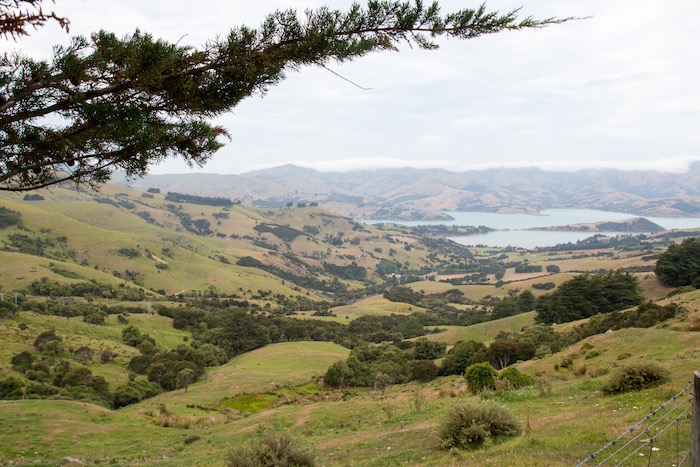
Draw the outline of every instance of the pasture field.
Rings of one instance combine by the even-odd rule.
[[[0,305],[0,383],[21,374],[12,369],[11,358],[24,350],[50,364],[55,385],[67,384],[55,370],[63,362],[105,378],[111,392],[130,381],[159,380],[164,373],[137,372],[138,356],[147,357],[149,345],[134,348],[121,341],[126,326],[135,326],[161,349],[184,353],[219,338],[245,339],[228,313],[249,312],[268,326],[249,349],[269,340],[283,340],[234,357],[221,366],[205,368],[203,376],[188,386],[113,411],[86,401],[65,400],[67,389],[46,399],[0,400],[0,465],[225,465],[228,451],[244,442],[258,439],[265,430],[288,431],[314,451],[319,466],[472,465],[574,465],[683,389],[700,361],[700,291],[674,290],[661,284],[649,269],[661,248],[654,244],[630,251],[608,249],[552,252],[474,248],[473,254],[489,261],[477,267],[490,271],[483,284],[457,285],[433,280],[439,270],[450,271],[450,261],[464,261],[469,255],[438,242],[432,246],[403,227],[365,225],[314,206],[264,209],[236,205],[224,207],[167,201],[162,193],[147,197],[130,188],[107,185],[101,193],[86,193],[60,187],[45,193],[45,201],[24,202],[18,194],[0,194],[0,206],[19,212],[22,220],[0,227],[0,291],[3,301],[21,300],[34,279],[69,284],[91,281],[107,287],[78,297],[68,296],[57,287],[44,297],[25,297],[58,307],[44,315]],[[539,359],[516,363],[517,369],[534,378],[535,384],[514,390],[499,382],[498,389],[471,394],[463,377],[451,376],[388,386],[385,395],[371,387],[327,389],[322,380],[330,365],[351,355],[352,350],[330,342],[287,341],[287,317],[333,321],[325,327],[308,322],[293,325],[315,329],[304,336],[356,345],[339,325],[367,316],[388,316],[427,312],[425,329],[433,329],[436,322],[459,322],[457,313],[444,307],[445,299],[424,300],[432,309],[387,300],[382,293],[397,284],[427,295],[457,289],[476,304],[452,304],[456,309],[490,311],[495,301],[530,290],[537,296],[550,292],[533,286],[549,282],[558,286],[576,275],[628,267],[639,279],[644,299],[681,306],[676,316],[654,327],[606,332]],[[491,399],[511,409],[520,424],[518,435],[471,450],[442,450],[439,431],[452,406]],[[426,336],[450,347],[459,341],[491,342],[502,331],[515,333],[534,323],[535,311],[470,326],[436,325],[444,331]],[[666,368],[671,378],[659,387],[609,396],[600,391],[612,372],[633,362],[657,362]],[[140,307],[144,312],[127,315],[128,324],[110,314],[103,325],[87,324],[82,317],[58,317],[62,304]],[[632,458],[630,465],[657,465],[675,464],[675,446],[670,438],[660,437],[651,450]],[[34,349],[36,336],[52,328],[62,340],[63,351]],[[174,329],[172,319],[156,314],[159,306],[183,308],[177,317],[187,330]],[[26,398],[32,381],[49,381],[38,365],[22,375]],[[542,266],[542,272],[515,274],[514,261]],[[688,419],[679,419],[680,450],[687,449]],[[93,359],[79,362],[75,351],[84,346],[96,351]],[[335,316],[319,317],[295,309],[330,308]],[[392,339],[401,333],[400,317],[383,330]],[[583,321],[554,325],[554,332],[565,332]],[[132,302],[119,289],[142,290]],[[114,361],[99,359],[104,349],[114,352]],[[415,336],[424,330],[413,327],[404,336]],[[368,326],[368,335],[388,338]],[[546,272],[549,265],[559,266],[559,272]],[[216,360],[195,360],[200,367]],[[200,315],[187,316],[191,305]],[[501,283],[495,278],[507,266]]]
[[[518,333],[523,327],[534,324],[535,312],[528,312],[498,320],[481,323],[469,326],[439,326],[440,329],[445,329],[445,331],[427,336],[430,341],[441,342],[451,346],[460,341],[467,341],[472,340],[480,342],[487,342],[494,338],[501,331]]]
[[[186,403],[203,404],[233,394],[273,394],[278,385],[305,385],[330,362],[347,355],[348,350],[324,343],[279,343],[240,356],[224,366],[210,371],[205,380],[192,385],[186,395],[181,389],[114,412],[81,402],[41,400],[3,401],[0,413],[0,460],[22,463],[55,462],[67,455],[85,462],[169,465],[224,465],[227,449],[258,435],[266,426],[279,431],[289,430],[313,448],[320,465],[506,465],[540,465],[544,458],[549,465],[574,465],[644,417],[651,407],[656,407],[684,388],[700,357],[700,343],[695,332],[659,328],[631,329],[595,336],[548,358],[518,364],[520,370],[538,379],[537,385],[517,390],[472,396],[458,376],[439,378],[427,384],[413,383],[391,386],[384,397],[371,391],[343,392],[316,390],[317,396],[301,398],[252,414],[187,408]],[[439,425],[452,405],[489,398],[509,407],[521,423],[523,434],[473,451],[447,451],[440,449]],[[656,388],[613,396],[602,395],[599,388],[607,378],[606,370],[637,360],[655,360],[668,367],[672,375],[668,383]],[[670,439],[659,437],[655,460],[675,458],[675,446]],[[576,368],[553,370],[565,356],[572,356]],[[600,352],[589,360],[582,354],[585,343]],[[681,419],[680,440],[688,439],[687,422]],[[419,411],[412,402],[418,393],[424,399]],[[199,437],[186,445],[186,437]],[[161,415],[159,407],[170,415]]]

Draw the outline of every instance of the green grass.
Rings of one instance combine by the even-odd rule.
[[[448,345],[453,345],[459,341],[466,341],[473,340],[481,342],[487,342],[492,339],[501,331],[512,332],[517,332],[525,326],[534,324],[534,320],[535,312],[529,312],[497,320],[468,326],[437,326],[441,329],[445,329],[445,331],[426,337],[430,340],[438,342],[442,342]]]
[[[400,314],[404,315],[419,312],[425,311],[425,309],[417,306],[399,302],[392,302],[386,299],[381,295],[376,295],[357,301],[350,305],[335,307],[330,310],[336,315],[337,321],[346,323],[365,315],[376,315],[387,316],[393,314]]]
[[[278,400],[278,396],[271,394],[242,394],[237,396],[227,397],[219,402],[218,407],[224,409],[231,409],[243,412],[257,412],[268,409]]]
[[[144,406],[155,406],[162,401],[171,401],[167,404],[173,406],[172,410],[178,413],[185,411],[186,404],[195,404],[216,405],[219,400],[229,397],[245,394],[270,393],[281,387],[292,387],[307,384],[312,377],[323,374],[333,362],[347,358],[349,350],[339,345],[323,342],[291,342],[272,344],[238,356],[225,365],[208,370],[203,379],[191,385],[187,393],[181,390],[157,396],[144,402]],[[137,405],[127,407],[126,410],[139,410]]]
[[[120,336],[123,329],[128,326],[132,325],[137,327],[142,333],[146,333],[155,339],[157,346],[172,350],[181,344],[189,344],[184,339],[191,339],[191,333],[187,331],[179,330],[172,327],[172,318],[149,313],[138,314],[132,313],[128,318],[128,324],[122,324],[118,323],[116,315],[110,315],[106,321],[106,326],[118,330]]]
[[[700,290],[669,298],[689,311],[652,329],[629,329],[595,336],[547,358],[517,364],[520,370],[538,379],[541,385],[508,392],[471,396],[459,376],[440,378],[428,383],[390,386],[384,397],[366,387],[343,392],[319,390],[318,381],[331,363],[348,357],[350,350],[327,342],[292,342],[275,344],[238,356],[224,366],[211,369],[185,393],[182,388],[116,411],[74,401],[52,400],[0,401],[0,463],[56,465],[69,455],[89,464],[146,465],[224,465],[228,447],[259,435],[264,427],[290,431],[313,447],[320,465],[487,465],[502,466],[575,464],[619,434],[685,386],[700,359]],[[311,267],[320,267],[324,257],[348,264],[348,254],[372,273],[376,261],[367,253],[381,247],[385,259],[393,245],[383,235],[404,236],[400,232],[380,231],[368,225],[369,233],[353,231],[351,221],[319,209],[255,209],[234,205],[227,220],[211,225],[227,238],[205,238],[178,231],[179,221],[163,208],[163,195],[156,195],[134,211],[147,210],[161,226],[148,224],[128,210],[97,204],[90,195],[58,188],[46,194],[47,202],[23,203],[14,195],[0,194],[0,204],[22,212],[23,222],[34,232],[44,229],[47,237],[67,236],[67,247],[76,250],[76,263],[0,251],[0,285],[7,296],[42,275],[61,282],[74,282],[78,276],[117,286],[125,281],[112,276],[112,270],[144,272],[144,286],[168,291],[215,290],[248,298],[260,289],[292,296],[306,292],[258,270],[219,262],[216,255],[224,255],[234,264],[237,257],[249,255],[270,264],[281,264],[281,256],[230,235],[258,235],[252,228],[261,221],[301,228],[309,224],[322,229],[317,237],[299,237],[288,245],[272,237],[265,240],[278,245],[281,252],[299,253]],[[79,318],[69,319],[23,312],[0,323],[0,378],[12,373],[9,362],[13,354],[29,349],[39,332],[54,327],[68,349],[86,345],[96,349],[113,348],[118,354],[115,363],[103,364],[97,360],[87,366],[96,374],[105,376],[112,390],[126,381],[125,363],[139,351],[120,342],[123,325],[110,315],[105,326],[88,325]],[[439,423],[453,405],[484,397],[507,405],[527,429],[521,436],[470,452],[440,450]],[[610,258],[528,255],[531,264],[558,264],[563,273],[516,281],[497,289],[493,286],[458,286],[468,297],[478,301],[487,295],[505,297],[510,290],[530,288],[534,282],[562,282],[572,275],[567,271],[584,271],[643,264],[635,251]],[[671,369],[672,380],[658,388],[607,397],[600,390],[609,370],[633,361],[657,361]],[[449,344],[462,340],[490,341],[499,331],[516,331],[533,322],[534,312],[468,327],[450,326],[429,338]],[[188,332],[173,329],[171,319],[147,313],[131,315],[130,322],[155,338],[159,346],[172,349],[191,337]],[[374,296],[335,310],[340,323],[368,314],[406,314],[421,309]],[[410,253],[398,247],[394,260],[422,265],[427,252],[416,246]],[[324,234],[342,232],[361,243],[331,247],[322,241]],[[450,284],[428,281],[409,285],[430,294],[456,288]],[[652,279],[642,279],[646,297],[661,298],[669,291]],[[195,218],[211,216],[221,208],[182,205]],[[130,260],[114,253],[120,247],[137,248],[143,255]],[[125,191],[134,202],[141,195],[125,187],[106,186],[103,195]],[[168,263],[170,269],[159,272],[146,249]],[[410,405],[416,390],[426,398],[420,412]],[[667,439],[659,439],[659,457],[673,451]],[[566,355],[574,357],[571,368],[554,370]],[[0,243],[16,228],[0,230]],[[182,441],[191,434],[201,439],[187,445]],[[664,457],[654,460],[668,465],[676,460]],[[688,439],[687,427],[682,425],[680,439]],[[630,465],[647,465],[641,457]],[[585,357],[582,345],[593,346]],[[68,352],[63,357],[76,364]],[[60,273],[50,270],[49,261]]]
[[[343,397],[338,393],[328,393],[328,400],[321,398],[272,407],[280,394],[295,390],[294,383],[279,389],[277,396],[270,391],[268,372],[278,380],[301,381],[298,392],[315,393],[314,384],[300,380],[322,370],[327,362],[347,355],[347,350],[329,344],[309,342],[277,344],[237,357],[231,364],[212,370],[205,381],[193,385],[186,396],[181,389],[115,412],[85,404],[66,401],[17,401],[0,403],[0,462],[32,463],[36,458],[49,463],[69,455],[92,463],[109,458],[120,464],[223,465],[227,448],[257,435],[265,425],[277,430],[288,429],[312,447],[320,465],[483,465],[504,466],[539,465],[545,457],[549,465],[574,465],[645,416],[650,407],[656,407],[685,386],[700,357],[700,343],[695,332],[653,329],[628,329],[587,339],[601,355],[588,361],[580,354],[583,343],[544,359],[518,364],[520,371],[551,381],[551,393],[542,395],[537,385],[500,394],[483,395],[508,406],[527,429],[523,435],[473,451],[444,451],[439,448],[438,430],[440,421],[454,404],[480,399],[467,393],[465,382],[454,376],[425,383],[390,386],[384,398],[367,390]],[[585,362],[590,368],[615,366],[620,353],[633,353],[632,359],[657,360],[672,370],[672,381],[657,388],[614,396],[604,396],[598,389],[607,376],[590,377],[571,370],[553,371],[553,366],[565,355],[576,354],[575,365]],[[185,403],[222,400],[226,392],[232,408],[260,410],[234,415],[195,409],[182,413],[179,420],[192,421],[194,428],[163,427],[148,413],[162,403],[168,410],[177,413]],[[670,463],[671,440],[658,438],[658,462]],[[410,403],[415,390],[426,396],[422,410],[416,411]],[[181,440],[187,435],[197,435],[201,439],[186,446]],[[688,439],[687,426],[681,425],[681,443]],[[226,373],[232,377],[222,385]]]

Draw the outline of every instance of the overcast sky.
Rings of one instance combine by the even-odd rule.
[[[491,0],[486,6],[503,12],[522,6],[521,15],[592,18],[536,30],[502,33],[467,41],[442,41],[438,51],[413,50],[404,46],[400,53],[376,53],[349,64],[329,66],[332,70],[370,90],[362,90],[323,69],[308,68],[292,73],[264,97],[252,96],[218,121],[230,131],[232,138],[200,172],[233,173],[291,163],[323,170],[342,170],[383,167],[438,167],[454,170],[508,166],[530,166],[569,170],[585,167],[684,171],[692,160],[700,160],[700,28],[696,25],[700,12],[698,0]],[[180,44],[198,46],[238,25],[258,26],[275,9],[295,8],[300,12],[323,4],[346,11],[352,1],[280,0],[232,1],[58,0],[43,5],[70,19],[70,34],[86,34],[102,28],[123,35],[138,29]],[[51,45],[68,42],[68,35],[52,24],[15,43],[3,40],[2,49],[19,48],[35,57],[50,55]],[[152,173],[182,173],[191,171],[183,162],[172,160],[153,168]],[[466,2],[440,1],[443,12],[478,5],[480,1]]]

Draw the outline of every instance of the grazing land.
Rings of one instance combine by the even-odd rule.
[[[700,292],[695,285],[671,286],[660,281],[653,270],[671,242],[698,236],[698,232],[666,232],[619,241],[597,240],[541,250],[466,248],[437,235],[421,233],[406,227],[367,225],[312,205],[259,208],[199,198],[108,185],[99,193],[79,192],[63,186],[42,194],[43,200],[25,201],[18,195],[0,196],[0,464],[226,465],[229,449],[258,440],[265,430],[294,435],[295,442],[310,446],[320,465],[505,465],[575,465],[685,388],[700,359]],[[519,425],[515,436],[494,438],[474,449],[444,449],[441,427],[455,406],[492,401],[507,407]],[[665,372],[657,384],[640,390],[606,391],[615,372],[652,362]],[[493,364],[496,380],[475,393],[463,374],[472,364]],[[675,434],[654,440],[653,463],[675,463]],[[679,418],[679,450],[688,450],[690,418]],[[524,375],[522,386],[505,377],[511,367]],[[587,297],[604,297],[583,310],[575,307]],[[680,256],[691,241],[672,249]]]

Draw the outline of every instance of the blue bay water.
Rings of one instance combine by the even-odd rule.
[[[523,229],[559,226],[580,223],[592,223],[604,221],[616,221],[639,217],[632,214],[580,209],[553,209],[543,211],[538,215],[471,212],[447,212],[455,219],[448,221],[385,221],[373,220],[367,222],[374,223],[384,222],[410,226],[427,225],[485,226],[498,230],[484,234],[450,238],[456,242],[464,245],[511,246],[529,248],[551,246],[586,239],[596,234],[588,232],[567,232],[533,231]],[[700,218],[664,218],[643,216],[648,220],[668,229],[700,228]],[[630,235],[624,232],[605,232],[604,235]]]

